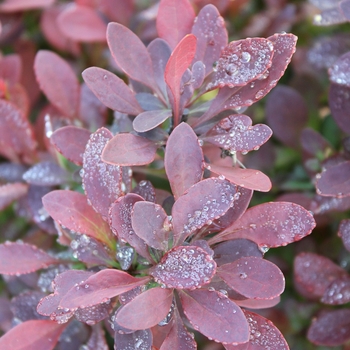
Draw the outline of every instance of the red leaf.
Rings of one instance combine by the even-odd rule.
[[[138,81],[148,86],[152,89],[155,87],[152,64],[150,56],[146,48],[139,38],[129,29],[118,23],[109,23],[107,29],[107,39],[108,45],[113,57],[117,64],[124,72],[127,75],[134,80]]]
[[[299,292],[309,299],[317,299],[323,296],[328,286],[335,280],[342,277],[347,276],[347,272],[327,258],[313,253],[301,253],[294,259],[294,272],[295,284]]]
[[[239,195],[235,196],[237,193],[237,187],[226,180],[221,180],[217,178],[210,178],[199,182],[191,187],[181,196],[177,200],[173,206],[172,211],[173,220],[174,240],[179,244],[185,240],[189,235],[206,225],[210,225],[212,221],[224,215],[234,204],[235,200],[239,199]]]
[[[50,350],[54,349],[61,334],[66,326],[49,320],[31,320],[19,324],[13,328],[0,338],[0,348],[4,349],[19,350]]]
[[[3,56],[0,60],[0,78],[10,85],[13,85],[20,82],[20,80],[22,72],[22,64],[21,57],[17,54],[8,54],[10,55]]]
[[[316,189],[318,194],[323,196],[340,197],[350,196],[350,161],[347,161],[328,168],[320,174],[315,177],[317,178],[316,185]]]
[[[149,246],[159,250],[166,251],[168,247],[169,229],[167,231],[164,226],[167,219],[167,215],[161,206],[150,202],[144,201],[139,201],[134,204],[131,215],[131,219],[132,227],[137,235],[146,242]]]
[[[241,307],[251,309],[259,309],[270,308],[275,306],[280,303],[281,298],[279,295],[278,297],[271,299],[253,299],[235,300],[235,302]]]
[[[190,33],[195,17],[195,13],[191,4],[188,0],[162,0],[159,6],[156,23],[158,34],[159,37],[167,41],[167,42],[173,50],[176,46],[182,39],[185,35]]]
[[[58,264],[60,261],[34,246],[29,244],[23,243],[7,242],[0,245],[0,273],[9,275],[24,274],[30,273],[49,266],[53,264]],[[16,257],[15,259],[12,257]]]
[[[83,163],[83,155],[87,143],[91,134],[87,129],[80,128],[73,126],[66,126],[56,130],[50,137],[50,141],[56,149],[59,152],[66,158],[71,161],[77,165],[81,166]]]
[[[341,345],[346,342],[350,339],[350,309],[341,309],[337,310],[329,310],[325,311],[318,317],[313,319],[313,321],[308,331],[307,336],[308,340],[315,344],[327,346],[336,346]]]
[[[226,178],[229,181],[241,187],[242,187],[257,191],[267,192],[271,189],[272,185],[270,180],[268,176],[257,170],[251,169],[244,169],[232,167],[224,167],[211,164],[207,166],[208,170]]]
[[[169,311],[173,300],[173,293],[172,289],[162,288],[157,287],[148,290],[135,297],[135,298],[124,306],[116,316],[116,322],[121,326],[134,330],[139,330],[151,328],[165,318]]]
[[[194,246],[178,246],[167,252],[156,266],[150,270],[150,273],[158,283],[165,284],[167,288],[188,289],[194,289],[199,288],[206,284],[208,284],[215,274],[216,268],[216,264],[212,257],[205,251],[202,248]]]
[[[55,0],[34,0],[30,1],[26,0],[7,0],[3,2],[2,2],[0,6],[1,13],[2,12],[13,12],[26,11],[34,9],[42,8],[52,6]]]
[[[215,341],[225,343],[246,343],[249,339],[249,330],[248,323],[241,309],[231,300],[221,293],[214,291],[201,289],[191,291],[179,292],[180,299],[186,316],[194,327],[197,330],[210,339],[214,339]]]
[[[8,183],[8,184],[0,186],[0,210],[2,210],[9,205],[14,201],[20,198],[26,194],[28,190],[28,185],[21,183]]]
[[[90,67],[83,71],[82,75],[85,82],[96,96],[103,104],[112,109],[126,114],[137,115],[142,112],[142,108],[139,105],[132,90],[126,85],[124,81],[114,74],[104,69],[96,67]]]
[[[41,89],[52,104],[62,113],[67,117],[72,118],[76,118],[79,114],[79,100],[80,88],[79,83],[72,69],[67,62],[55,53],[47,50],[40,50],[36,56],[34,66],[36,77]]]
[[[90,42],[106,42],[106,34],[107,26],[104,20],[99,16],[97,11],[91,8],[84,6],[80,6],[75,4],[71,4],[71,5],[61,12],[57,19],[57,23],[59,27],[61,32],[67,37],[75,41]]]
[[[186,70],[189,66],[193,60],[196,50],[196,43],[197,39],[193,34],[189,34],[184,37],[176,47],[172,53],[167,63],[165,71],[165,79],[166,83],[170,89],[173,97],[173,109],[174,125],[175,127],[179,124],[180,120],[179,110],[180,96],[180,86],[182,77]]]
[[[345,247],[349,252],[350,250],[350,219],[343,219],[340,223],[338,231],[338,235],[342,240]]]
[[[145,132],[151,130],[155,128],[161,124],[170,117],[172,116],[172,111],[168,110],[153,110],[149,111],[146,111],[141,113],[134,119],[133,123],[133,127],[135,131],[140,132]]]
[[[283,246],[301,239],[310,233],[316,225],[312,215],[305,209],[299,205],[293,203],[283,202],[270,202],[255,206],[247,210],[245,214],[231,226],[221,233],[217,235],[210,240],[211,244],[222,241],[238,238],[244,238],[249,239],[257,243],[261,248],[267,248]]]
[[[218,267],[217,272],[220,277],[233,289],[242,295],[248,298],[259,299],[272,299],[280,295],[283,291],[285,286],[284,277],[282,273],[278,267],[272,263],[259,257],[247,256],[249,257],[243,257],[232,263],[226,264]]]
[[[222,50],[227,46],[228,38],[228,34],[225,26],[225,22],[218,10],[214,5],[208,4],[201,9],[193,26],[192,32],[197,38],[197,48],[194,61],[202,61],[205,66],[205,75],[208,75],[212,71],[214,62],[216,62],[219,58]]]
[[[175,198],[179,197],[193,185],[197,183],[201,180],[203,173],[203,163],[204,159],[202,150],[199,145],[197,136],[189,125],[185,123],[181,123],[172,132],[167,142],[164,161],[165,169]]]
[[[107,128],[100,128],[91,135],[86,147],[83,157],[83,172],[82,179],[86,195],[92,206],[96,211],[100,213],[105,220],[107,219],[108,215],[109,206],[126,191],[126,185],[122,181],[122,170],[120,166],[110,165],[102,161],[101,156],[106,144],[112,139],[113,135]]]
[[[99,214],[95,212],[91,206],[87,204],[87,199],[84,195],[77,192],[65,190],[55,190],[45,195],[42,200],[44,207],[51,217],[60,224],[75,232],[81,233],[96,239],[104,243],[109,247],[113,249],[114,247],[114,239],[113,239],[108,225]]]
[[[328,286],[323,295],[321,299],[321,302],[326,304],[333,305],[339,305],[348,303],[350,300],[350,277],[349,275],[344,277],[336,279]]]
[[[133,165],[145,165],[151,163],[154,159],[156,154],[157,146],[154,141],[142,137],[127,133],[121,133],[114,136],[106,145],[102,153],[102,160],[107,163],[114,165],[130,166]]]
[[[65,294],[60,303],[60,307],[71,309],[83,308],[93,306],[107,301],[107,300],[136,287],[145,284],[149,279],[149,277],[139,278],[132,277],[132,276],[125,272],[114,269],[104,269],[88,278],[80,284],[72,288]]]

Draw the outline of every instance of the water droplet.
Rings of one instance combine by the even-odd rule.
[[[251,57],[251,55],[247,52],[242,52],[241,59],[242,62],[247,63],[250,61]]]

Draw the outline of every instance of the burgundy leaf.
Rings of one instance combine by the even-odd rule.
[[[181,291],[179,294],[182,305],[186,316],[192,324],[194,328],[209,338],[221,343],[246,343],[249,339],[249,330],[248,323],[241,309],[232,301],[223,294],[219,292],[200,289],[191,291]]]
[[[112,310],[113,306],[110,302],[109,298],[107,301],[97,305],[76,310],[74,314],[75,318],[79,321],[87,324],[91,326],[107,318]]]
[[[131,215],[131,219],[132,227],[137,235],[147,243],[150,246],[156,249],[166,251],[168,247],[169,231],[164,227],[167,222],[168,218],[166,213],[160,205],[145,201],[139,201],[134,204],[133,209]]]
[[[228,241],[224,242],[214,247],[214,259],[218,266],[219,266],[233,262],[243,257],[250,257],[248,256],[262,258],[264,253],[260,250],[255,242],[245,239],[235,239]]]
[[[343,219],[340,223],[338,231],[338,235],[342,240],[345,247],[349,252],[350,250],[350,219]]]
[[[348,70],[349,72],[350,66],[350,53],[346,53],[339,57],[335,63],[331,68],[330,66],[329,73],[330,81],[336,84],[343,85],[349,87],[350,87],[350,80],[347,75]]]
[[[221,16],[217,8],[213,4],[208,4],[199,11],[197,18],[192,28],[192,32],[197,38],[197,48],[194,61],[203,61],[205,68],[205,75],[208,75],[212,71],[214,62],[215,62],[219,59],[221,52],[227,44],[228,40],[228,36],[224,20]]]
[[[17,182],[21,182],[23,173],[28,169],[24,165],[15,163],[6,162],[2,162],[0,165],[0,181],[3,182],[8,182],[12,183]]]
[[[156,191],[151,182],[147,180],[141,180],[137,186],[135,186],[131,192],[137,194],[143,198],[145,200],[149,202],[155,202],[156,195]]]
[[[316,184],[316,189],[318,194],[324,196],[332,196],[339,197],[350,196],[350,161],[347,161],[331,167],[316,176],[317,179]]]
[[[189,235],[206,225],[210,225],[212,221],[224,215],[230,208],[234,206],[235,201],[239,199],[239,195],[237,195],[237,187],[226,180],[222,180],[217,178],[211,178],[201,181],[191,187],[182,195],[176,201],[172,209],[174,236],[175,242],[180,243],[184,241]]]
[[[272,42],[267,39],[261,38],[251,38],[230,42],[221,53],[220,57],[214,70],[215,74],[212,82],[208,84],[207,89],[210,90],[227,86],[231,88],[237,86],[243,86],[258,78],[271,66],[274,49]]]
[[[175,199],[180,197],[187,190],[193,185],[197,183],[201,180],[203,173],[203,163],[204,159],[202,150],[199,145],[197,136],[189,125],[185,123],[180,123],[173,131],[168,139],[165,154],[164,165]]]
[[[272,136],[272,130],[267,126],[263,124],[259,124],[252,126],[252,122],[251,118],[245,115],[232,115],[222,120],[213,128],[209,132],[203,139],[221,148],[232,151],[246,152],[259,149],[260,146],[267,142],[267,140]]]
[[[135,298],[124,306],[116,316],[116,321],[119,325],[135,330],[140,330],[150,328],[159,323],[168,313],[172,303],[173,297],[173,291],[170,289],[156,287],[148,290],[135,297]]]
[[[236,303],[241,307],[252,309],[259,309],[270,308],[275,306],[280,303],[281,298],[279,295],[278,297],[271,299],[251,299],[235,300]]]
[[[62,168],[58,164],[51,161],[45,161],[36,164],[26,171],[23,175],[23,180],[30,184],[40,186],[54,186],[62,184],[66,182],[69,178],[69,174]]]
[[[83,157],[83,173],[82,177],[85,193],[93,208],[102,215],[103,219],[107,219],[109,207],[115,200],[121,196],[126,188],[123,188],[122,175],[122,170],[120,166],[107,164],[101,160],[101,156],[106,145],[113,136],[109,130],[105,128],[101,128],[91,135],[86,147]]]
[[[21,57],[17,54],[12,54],[4,56],[0,59],[0,78],[10,85],[13,85],[20,82],[21,75],[22,71],[22,64]]]
[[[330,87],[329,94],[329,104],[333,117],[338,125],[342,130],[348,134],[350,133],[350,129],[349,116],[347,112],[350,107],[350,87],[344,85],[340,85],[332,83]]]
[[[337,310],[329,310],[325,311],[318,317],[313,319],[312,323],[308,331],[307,336],[308,340],[315,344],[327,346],[336,346],[341,345],[346,342],[350,339],[350,309],[341,309]]]
[[[344,270],[329,259],[323,256],[312,253],[301,253],[294,259],[294,272],[295,284],[299,292],[309,299],[321,298],[330,284],[337,279],[347,275],[346,271]]]
[[[107,344],[107,343],[104,330],[100,326],[96,326],[92,328],[92,331],[88,341],[85,346],[85,350],[108,350],[109,348]]]
[[[114,347],[115,350],[136,349],[141,350],[151,350],[152,348],[153,339],[151,330],[147,329],[148,330],[141,330],[128,334],[121,334],[116,331],[114,338],[115,342]]]
[[[150,111],[146,111],[141,113],[134,119],[133,123],[133,127],[135,131],[140,132],[145,132],[153,129],[161,124],[165,121],[170,117],[172,116],[172,111],[168,110],[154,110]]]
[[[243,257],[232,263],[221,265],[217,270],[218,275],[233,289],[242,295],[248,298],[259,299],[272,299],[278,296],[283,292],[285,285],[284,276],[278,267],[272,263],[259,257],[247,256],[249,257]]]
[[[128,303],[132,300],[137,296],[142,293],[146,290],[146,285],[140,285],[142,286],[138,286],[126,292],[119,295],[119,302],[122,304],[120,305],[124,305]]]
[[[54,349],[61,334],[66,326],[49,320],[32,320],[21,323],[13,328],[0,338],[0,348],[4,349],[19,350],[50,350]]]
[[[238,238],[244,238],[249,239],[255,242],[262,248],[267,248],[283,246],[301,239],[310,233],[316,225],[312,215],[305,209],[299,205],[293,203],[283,202],[271,202],[258,205],[251,208],[238,220],[224,231],[211,239],[211,243],[223,241]]]
[[[114,165],[130,166],[131,165],[145,165],[151,163],[154,159],[156,154],[157,146],[154,142],[146,138],[127,133],[121,133],[114,136],[106,145],[102,153],[102,160],[107,163]]]
[[[35,157],[35,151],[37,147],[37,144],[34,138],[34,134],[31,126],[29,122],[22,112],[9,102],[2,99],[0,101],[0,154],[17,163],[23,162],[32,163],[33,158]]]
[[[124,81],[114,74],[104,69],[96,67],[90,67],[83,71],[82,75],[85,82],[99,100],[105,105],[113,110],[119,111],[119,112],[133,115],[137,115],[142,112],[142,110],[138,103],[132,90],[126,85]]]
[[[296,90],[288,86],[279,85],[268,96],[266,103],[266,115],[267,121],[272,130],[273,130],[274,136],[287,146],[295,148],[299,146],[299,142],[301,130],[304,128],[308,120],[308,110],[303,96]]]
[[[66,126],[56,130],[51,136],[50,139],[51,143],[56,149],[59,152],[66,158],[74,163],[79,166],[83,165],[83,156],[87,142],[88,142],[91,133],[87,129],[80,128],[73,126]]]
[[[0,273],[9,275],[24,274],[30,273],[39,269],[46,268],[51,265],[59,263],[59,260],[58,260],[39,249],[35,246],[24,243],[6,242],[0,245]],[[15,255],[16,259],[12,259]]]
[[[72,69],[68,64],[68,63],[55,53],[47,50],[40,50],[36,56],[34,66],[36,77],[41,89],[52,104],[62,113],[66,116],[73,119],[79,115],[79,101],[80,87],[77,79]]]
[[[244,349],[249,350],[257,350],[266,348],[267,345],[270,350],[289,350],[289,346],[281,333],[273,323],[269,320],[261,316],[250,311],[244,310],[244,313],[248,321],[250,330],[250,338],[246,348],[242,347],[242,348],[229,345],[224,345],[226,350],[240,350]]]
[[[310,210],[316,215],[319,214],[323,214],[333,212],[337,212],[341,211],[342,212],[348,210],[350,207],[350,197],[343,197],[339,198],[335,197],[326,197],[318,195],[316,195],[313,199],[310,206]]]
[[[195,13],[191,4],[188,0],[162,0],[159,6],[156,23],[157,28],[158,36],[163,39],[169,44],[173,50],[185,35],[190,33],[193,23],[195,17]]]
[[[350,276],[344,276],[346,277],[339,278],[334,280],[326,289],[321,299],[321,302],[332,305],[339,305],[348,303],[350,300]]]
[[[192,87],[192,89],[196,89],[200,87],[203,84],[205,76],[205,66],[202,61],[198,61],[193,64],[191,73],[192,73],[191,83]],[[190,92],[193,94],[193,91]],[[191,95],[190,98],[192,97]]]
[[[257,191],[267,192],[271,189],[272,185],[270,179],[266,175],[261,172],[257,170],[251,169],[243,169],[235,167],[224,167],[211,164],[206,167],[209,171],[216,173],[220,177],[224,177],[229,181],[241,187]]]
[[[96,239],[104,243],[109,247],[113,249],[114,243],[108,224],[104,221],[100,215],[94,211],[92,207],[88,204],[87,199],[84,195],[77,192],[65,190],[58,190],[47,193],[42,199],[44,207],[51,217],[60,224],[75,232],[81,233]]]
[[[129,29],[118,23],[109,23],[107,29],[107,39],[108,45],[113,57],[117,64],[124,72],[127,75],[134,80],[138,81],[154,89],[154,78],[151,58],[146,48],[139,38]]]
[[[2,210],[9,205],[14,201],[24,196],[28,191],[28,186],[25,184],[15,182],[17,183],[9,183],[5,185],[0,186],[0,210]]]
[[[71,4],[71,5],[61,12],[57,19],[57,23],[61,32],[68,38],[75,41],[90,42],[106,42],[106,34],[107,26],[105,22],[98,14],[98,12],[93,9],[86,6],[80,6],[75,4]]]
[[[152,261],[148,251],[148,247],[144,241],[140,237],[136,235],[131,223],[131,215],[133,207],[136,202],[143,201],[143,198],[136,194],[128,194],[120,198],[110,206],[109,215],[109,220],[110,226],[114,234],[123,242],[127,242],[142,256]]]
[[[165,71],[165,81],[171,91],[173,99],[173,109],[174,125],[175,127],[179,124],[180,120],[180,97],[181,93],[180,89],[180,85],[182,77],[189,66],[193,60],[195,54],[196,48],[196,44],[197,38],[192,34],[187,35],[181,40],[172,53],[167,63]]]
[[[64,309],[64,308],[73,309],[90,307],[101,303],[105,303],[107,300],[136,287],[137,286],[145,284],[149,279],[149,277],[139,278],[133,277],[127,273],[116,269],[104,269],[93,275],[72,288],[63,296],[59,306]]]
[[[310,155],[315,156],[317,157],[320,153],[324,153],[327,149],[332,149],[332,147],[328,141],[319,133],[313,129],[309,128],[306,128],[302,130],[300,137],[300,142],[303,149],[306,152]]]
[[[216,271],[216,263],[208,253],[200,247],[192,246],[179,246],[172,249],[165,254],[159,263],[154,268],[150,270],[150,274],[154,277],[157,282],[165,285],[169,288],[186,289],[192,289],[199,288],[210,282]]]
[[[38,314],[37,310],[37,306],[39,302],[45,295],[45,293],[38,291],[32,291],[28,290],[11,299],[11,303],[10,307],[14,318],[15,318],[17,323],[23,322],[34,319],[46,319],[46,317]]]

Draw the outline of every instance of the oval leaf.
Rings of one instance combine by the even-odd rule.
[[[25,195],[28,191],[28,185],[21,183],[8,183],[8,184],[0,186],[0,210],[2,210],[9,205],[14,201],[20,198]]]
[[[323,295],[321,299],[321,302],[331,305],[339,305],[348,303],[350,300],[350,276],[345,276],[347,277],[340,278],[335,280],[328,286]]]
[[[329,95],[328,97],[330,110],[334,119],[338,125],[345,133],[350,134],[350,118],[348,113],[350,106],[350,87],[344,85],[340,85],[332,83],[329,90]]]
[[[342,240],[345,247],[349,252],[350,250],[350,219],[345,219],[340,222],[340,223],[338,231],[338,235]]]
[[[117,331],[115,331],[114,342],[115,340],[114,349],[117,350],[133,349],[146,350],[150,350],[152,347],[153,339],[151,329],[141,330],[133,332],[129,334],[121,334]]]
[[[135,131],[140,132],[145,132],[153,129],[161,124],[170,117],[172,116],[172,111],[168,110],[152,110],[150,111],[142,112],[134,119],[133,123],[133,127]]]

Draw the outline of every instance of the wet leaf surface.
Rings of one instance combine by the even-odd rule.
[[[333,117],[337,124],[345,133],[349,134],[350,132],[349,114],[347,112],[350,107],[350,87],[343,85],[336,84],[332,83],[330,87],[328,96],[329,102],[329,106]]]
[[[345,247],[349,252],[350,250],[350,219],[345,219],[340,222],[340,223],[338,231],[338,235],[342,240]]]
[[[0,186],[0,210],[2,210],[9,205],[14,201],[22,197],[26,194],[28,190],[28,186],[25,184],[15,182],[17,183],[9,183],[5,185]]]
[[[137,115],[133,122],[133,127],[135,131],[140,132],[146,132],[155,128],[172,116],[172,111],[168,110],[153,110],[151,111],[146,111],[141,113]]]
[[[115,332],[114,340],[115,342],[115,350],[132,350],[136,349],[141,350],[151,350],[153,341],[152,332],[148,329],[146,330],[139,330],[134,332],[130,334],[122,334]]]
[[[336,279],[328,286],[323,295],[321,299],[321,302],[332,305],[339,305],[348,303],[350,300],[350,276],[344,276],[344,277]]]

